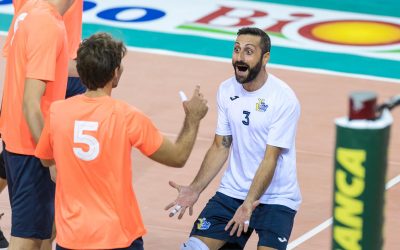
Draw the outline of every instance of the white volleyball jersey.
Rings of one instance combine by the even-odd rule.
[[[232,142],[227,169],[224,174],[218,191],[231,197],[245,200],[255,174],[265,154],[266,146],[270,145],[282,148],[281,154],[278,159],[276,169],[272,181],[259,201],[264,204],[277,204],[286,206],[292,209],[297,210],[301,202],[301,196],[297,180],[296,165],[295,139],[298,121],[300,114],[300,105],[294,93],[287,84],[269,73],[266,83],[258,90],[251,92],[246,91],[233,77],[223,82],[220,86],[217,94],[218,114],[218,120],[216,134],[221,135],[232,135]]]

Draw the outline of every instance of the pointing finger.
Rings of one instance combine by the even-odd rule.
[[[199,95],[200,89],[200,85],[196,85],[193,95],[194,97]]]
[[[180,186],[174,182],[173,181],[169,181],[169,185],[174,188],[178,190],[180,189]]]

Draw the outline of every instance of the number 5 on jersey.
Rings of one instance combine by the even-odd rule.
[[[98,129],[98,122],[84,121],[75,121],[74,128],[74,143],[80,143],[88,145],[88,149],[89,150],[85,151],[80,147],[73,147],[73,151],[76,156],[80,159],[85,161],[89,161],[93,160],[98,156],[99,152],[99,143],[97,139],[93,136],[92,135],[84,134],[84,131],[97,131]]]

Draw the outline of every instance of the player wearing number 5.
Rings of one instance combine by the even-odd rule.
[[[192,97],[189,101],[182,102],[186,115],[183,127],[175,144],[162,136],[159,131],[147,116],[135,108],[110,96],[113,88],[117,87],[123,68],[121,61],[127,51],[124,45],[107,34],[98,33],[83,41],[78,50],[77,63],[78,72],[88,91],[84,94],[53,103],[36,150],[36,157],[47,160],[55,159],[57,169],[55,202],[57,237],[57,249],[143,249],[143,242],[141,236],[146,233],[132,186],[131,147],[139,149],[143,154],[160,163],[175,167],[183,167],[193,147],[200,121],[206,114],[208,109],[206,101],[197,86]]]
[[[169,183],[179,191],[178,198],[166,207],[181,206],[180,218],[188,207],[190,211],[200,194],[217,174],[229,157],[228,166],[224,174],[218,191],[210,200],[195,222],[188,241],[180,249],[189,250],[243,249],[251,233],[254,229],[259,235],[258,249],[286,249],[293,224],[294,217],[301,200],[296,174],[295,139],[297,124],[300,113],[300,106],[294,93],[284,82],[266,71],[266,65],[270,57],[270,39],[264,31],[256,28],[241,28],[234,45],[232,60],[235,76],[225,81],[220,85],[217,96],[218,112],[218,119],[215,139],[207,153],[196,177],[189,186],[179,186],[173,182]]]

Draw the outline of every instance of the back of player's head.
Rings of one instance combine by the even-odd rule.
[[[106,33],[97,33],[83,40],[77,52],[77,70],[84,85],[90,90],[94,90],[105,87],[106,84],[112,80],[115,74],[115,70],[121,66],[121,62],[126,53],[126,48],[122,42],[114,39],[112,36]]]
[[[260,37],[260,47],[262,51],[262,54],[265,54],[266,52],[270,52],[271,44],[270,38],[266,32],[261,29],[254,27],[246,27],[239,29],[239,31],[237,32],[237,36],[244,35],[251,35]]]

